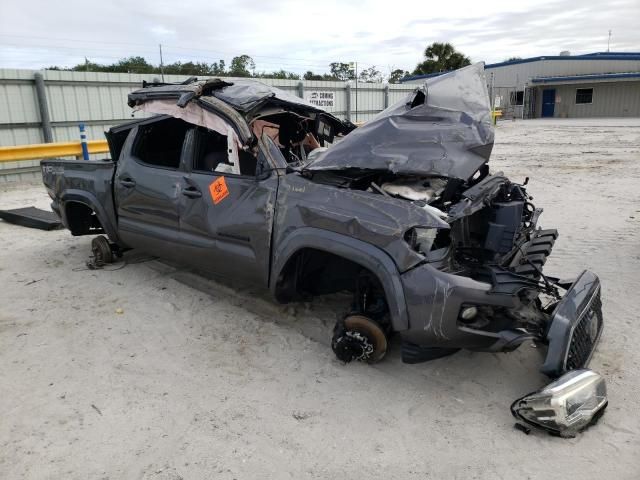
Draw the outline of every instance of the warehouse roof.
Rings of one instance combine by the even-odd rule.
[[[539,77],[535,77],[531,79],[531,83],[541,83],[545,84],[552,83],[560,83],[569,82],[582,83],[592,81],[603,81],[617,79],[636,79],[640,78],[640,72],[626,72],[624,73],[589,74],[565,76]]]
[[[506,66],[548,60],[578,61],[579,60],[640,60],[640,52],[596,52],[587,54],[570,56],[540,56],[495,63],[485,65],[485,70]],[[431,74],[407,76],[400,80],[402,82],[428,78],[440,75],[448,72],[437,72]]]

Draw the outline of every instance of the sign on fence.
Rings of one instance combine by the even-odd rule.
[[[328,107],[335,107],[335,91],[310,91],[305,93],[305,99],[310,103],[316,106],[325,108]]]

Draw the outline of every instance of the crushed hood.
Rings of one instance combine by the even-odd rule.
[[[437,176],[468,179],[488,160],[493,146],[494,134],[483,63],[479,63],[436,77],[428,79],[412,93],[402,100],[386,109],[361,127],[356,129],[305,166],[305,170],[387,170],[397,174]]]

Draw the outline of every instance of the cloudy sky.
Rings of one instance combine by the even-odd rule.
[[[159,63],[158,44],[162,44],[166,63],[177,61],[229,61],[235,55],[248,54],[254,58],[259,72],[284,69],[300,73],[309,70],[325,72],[330,61],[358,61],[362,67],[375,65],[385,74],[394,68],[412,70],[420,59],[425,46],[434,41],[448,41],[475,61],[497,62],[512,56],[556,55],[564,49],[576,54],[607,50],[608,30],[612,30],[611,51],[640,51],[640,0],[613,0],[606,2],[591,0],[556,0],[418,1],[365,0],[348,2],[333,0],[306,1],[282,0],[198,0],[184,1],[142,0],[81,1],[71,0],[0,0],[0,68],[41,68],[52,65],[71,66],[88,59],[100,63],[111,63],[124,56],[141,55],[152,63]]]

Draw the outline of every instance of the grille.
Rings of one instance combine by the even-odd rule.
[[[590,359],[592,353],[599,338],[603,323],[602,306],[600,296],[600,291],[598,291],[591,304],[584,312],[574,328],[569,347],[566,364],[566,371],[578,368],[584,368]]]

